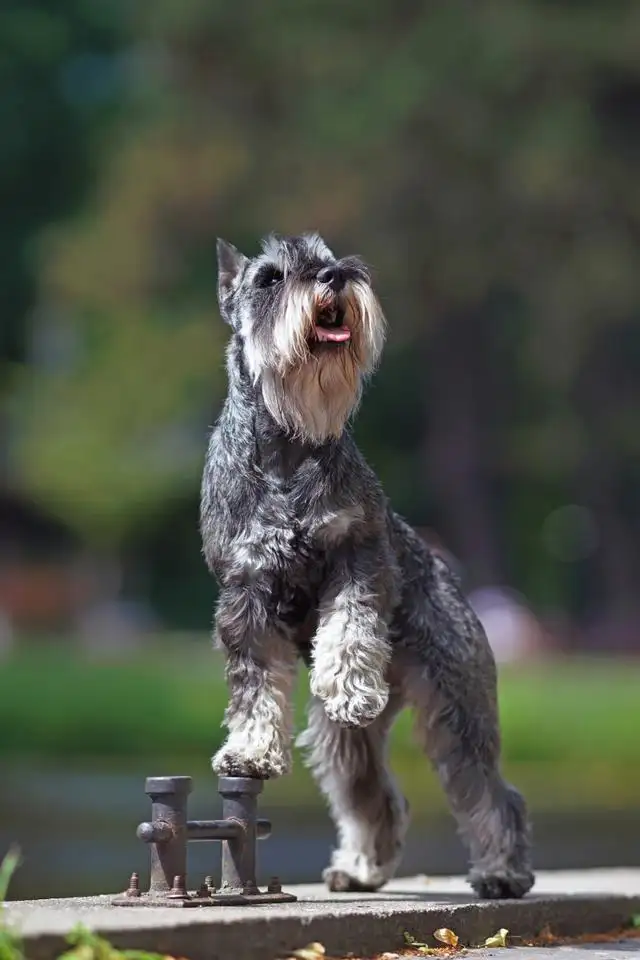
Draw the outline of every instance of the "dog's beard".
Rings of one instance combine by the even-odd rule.
[[[267,364],[263,367],[262,386],[265,403],[270,413],[281,426],[297,437],[317,443],[340,435],[349,417],[357,408],[361,395],[363,378],[372,372],[381,355],[385,332],[385,323],[381,308],[369,285],[355,280],[337,298],[324,284],[296,286],[288,293],[282,314],[273,331],[273,348]],[[340,324],[331,328],[317,327],[326,311],[340,311]]]

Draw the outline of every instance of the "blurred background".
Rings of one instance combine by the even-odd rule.
[[[215,587],[202,562],[197,525],[199,479],[207,435],[225,393],[224,330],[216,306],[215,238],[221,235],[253,254],[263,233],[318,230],[339,254],[359,253],[372,265],[391,328],[385,359],[356,423],[357,438],[396,506],[457,567],[499,659],[506,773],[528,794],[535,820],[536,866],[638,865],[640,825],[640,264],[640,6],[632,0],[349,0],[235,0],[109,0],[5,0],[0,14],[0,851],[17,840],[25,858],[11,891],[14,897],[117,891],[148,860],[133,831],[150,810],[142,787],[147,774],[187,773],[197,778],[191,814],[211,818],[219,808],[208,759],[221,741],[225,690],[209,637]],[[334,838],[324,807],[298,759],[294,776],[266,786],[264,809],[275,821],[275,835],[262,848],[264,875],[275,870],[288,882],[318,879]],[[414,808],[414,826],[403,870],[428,874],[465,869],[465,859],[438,785],[412,741],[410,717],[402,717],[393,735],[393,763]],[[217,872],[217,848],[200,844],[192,874]],[[302,723],[306,680],[298,693]]]

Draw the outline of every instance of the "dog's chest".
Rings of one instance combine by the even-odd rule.
[[[327,554],[347,537],[353,525],[363,518],[361,506],[330,506],[325,503],[304,504],[284,492],[271,491],[270,495],[254,505],[250,514],[239,518],[238,527],[229,546],[228,557],[236,572],[251,576],[270,573],[290,579],[303,580],[313,579]]]

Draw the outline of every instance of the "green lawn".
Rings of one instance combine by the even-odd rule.
[[[222,740],[221,722],[226,696],[219,660],[204,643],[186,641],[182,646],[164,645],[135,659],[103,664],[87,662],[67,648],[38,646],[5,660],[0,667],[0,754],[7,759],[32,758],[67,765],[123,765],[168,770],[210,756]],[[562,660],[501,670],[500,692],[506,774],[525,790],[535,808],[588,805],[614,808],[637,804],[640,797],[640,662]],[[441,794],[411,735],[411,716],[401,716],[393,732],[392,762],[414,807],[419,810],[442,806]],[[294,776],[269,786],[271,798],[297,806],[317,802],[315,790],[298,762]],[[306,677],[302,677],[297,695],[299,722],[303,723]]]

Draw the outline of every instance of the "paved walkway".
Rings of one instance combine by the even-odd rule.
[[[616,943],[606,944],[599,943],[576,946],[564,946],[551,948],[519,947],[510,949],[507,955],[497,950],[489,951],[481,950],[473,952],[472,960],[481,960],[485,958],[502,956],[502,960],[637,960],[640,956],[640,940],[624,940]]]
[[[8,919],[25,935],[29,960],[49,960],[61,951],[65,934],[79,922],[109,937],[116,946],[152,950],[194,960],[271,960],[289,955],[292,950],[314,940],[324,944],[329,955],[344,956],[350,952],[361,958],[402,947],[405,930],[421,942],[432,942],[431,933],[442,926],[454,929],[463,944],[479,944],[504,926],[516,937],[531,937],[547,926],[557,935],[575,935],[624,928],[640,910],[640,870],[626,870],[539,873],[534,891],[521,901],[478,901],[461,878],[399,878],[378,894],[332,894],[319,885],[289,888],[298,898],[298,903],[243,907],[208,907],[197,909],[111,907],[108,897],[16,902],[8,904]],[[636,943],[618,945],[618,954],[607,946],[579,947],[587,953],[558,952],[556,957],[568,960],[598,960],[602,958],[632,957],[638,950]],[[552,958],[549,948],[530,948],[522,956]],[[506,956],[502,950],[474,952],[473,957]],[[519,956],[513,949],[507,957]]]

